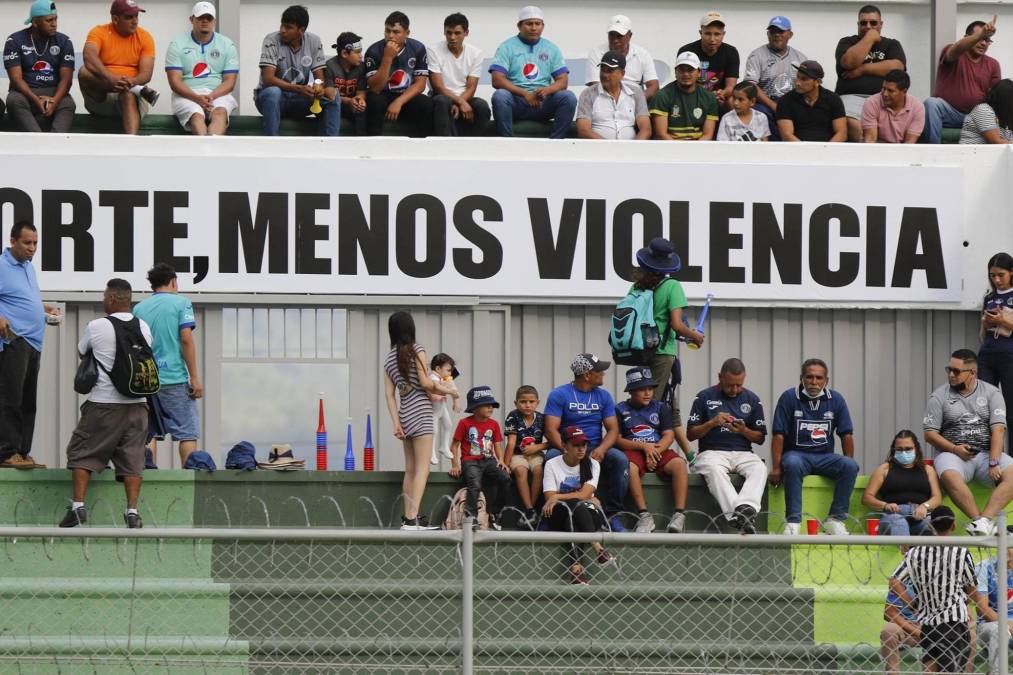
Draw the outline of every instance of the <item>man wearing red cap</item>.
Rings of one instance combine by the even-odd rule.
[[[151,34],[138,25],[138,14],[145,11],[134,0],[113,0],[110,10],[111,23],[96,26],[88,34],[83,52],[84,62],[78,74],[86,109],[93,114],[103,116],[118,116],[122,118],[124,133],[137,135],[141,120],[158,100],[158,92],[146,86],[152,78],[155,55],[155,45]]]

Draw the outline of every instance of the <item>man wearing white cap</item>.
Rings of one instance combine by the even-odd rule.
[[[513,137],[513,119],[525,119],[546,122],[553,120],[550,138],[566,138],[577,104],[575,95],[567,89],[569,70],[558,47],[541,36],[544,29],[544,15],[540,7],[528,6],[521,9],[518,19],[518,34],[504,41],[498,48],[489,70],[495,91],[491,100],[498,134],[505,137]]]
[[[677,58],[675,68],[676,80],[662,88],[651,102],[650,111],[656,140],[713,140],[718,120],[718,104],[714,95],[699,85],[700,58],[692,52],[681,52]]]
[[[607,32],[607,43],[592,48],[588,54],[586,84],[590,87],[598,81],[594,76],[598,71],[598,67],[604,54],[609,51],[619,53],[625,58],[626,66],[623,82],[642,89],[648,102],[656,94],[660,87],[659,80],[653,58],[643,47],[632,42],[632,22],[626,15],[615,15],[610,20]]]
[[[701,17],[699,31],[700,39],[682,46],[678,52],[691,52],[697,55],[700,61],[699,74],[698,78],[700,86],[714,94],[720,106],[726,109],[730,107],[733,89],[738,80],[739,74],[740,57],[736,48],[724,43],[725,31],[725,20],[719,12],[710,12]]]
[[[216,8],[211,2],[201,1],[194,5],[189,19],[193,29],[177,37],[168,47],[165,68],[172,95],[173,112],[184,129],[195,135],[224,135],[227,129],[229,117],[238,105],[232,94],[238,77],[239,61],[236,47],[230,39],[216,32]]]

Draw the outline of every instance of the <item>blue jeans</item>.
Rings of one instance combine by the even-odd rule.
[[[941,128],[961,128],[966,114],[960,112],[942,98],[930,97],[924,101],[925,113],[925,128],[921,140],[926,143],[935,144],[941,143]]]
[[[498,135],[502,137],[513,137],[513,120],[532,120],[546,122],[553,121],[550,138],[561,139],[566,137],[575,114],[577,103],[575,95],[569,90],[558,91],[543,101],[539,107],[532,107],[521,97],[499,88],[492,96],[492,108]]]
[[[843,521],[848,515],[850,497],[858,474],[858,465],[852,458],[831,453],[814,453],[798,451],[788,451],[783,453],[781,463],[785,493],[786,519],[788,523],[800,523],[802,511],[802,486],[803,478],[808,475],[818,475],[836,480],[829,516],[833,519]]]
[[[263,117],[264,135],[279,136],[281,117],[304,118],[310,114],[311,98],[294,92],[283,91],[278,87],[265,87],[255,94],[255,105]],[[332,101],[321,98],[322,111],[317,116],[320,135],[335,137],[340,134],[341,113],[339,97]]]
[[[604,485],[604,495],[598,494],[607,516],[611,517],[625,510],[625,498],[628,491],[629,477],[629,462],[625,454],[616,448],[610,448],[607,452],[602,463],[598,492],[600,493]],[[551,448],[545,453],[545,462],[562,454],[559,449]]]
[[[908,536],[912,534],[917,536],[924,535],[930,536],[934,534],[928,517],[918,521],[913,518],[914,508],[909,504],[901,504],[899,513],[883,512],[880,517],[879,535]]]

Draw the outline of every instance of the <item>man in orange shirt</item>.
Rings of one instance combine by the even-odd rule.
[[[151,80],[154,65],[155,51],[154,41],[150,33],[138,26],[138,14],[143,11],[134,0],[113,0],[110,11],[112,22],[94,27],[87,36],[83,54],[84,64],[79,71],[79,83],[83,94],[86,109],[92,114],[104,116],[121,116],[124,130],[126,134],[137,134],[141,119],[158,100],[158,93],[145,85]]]

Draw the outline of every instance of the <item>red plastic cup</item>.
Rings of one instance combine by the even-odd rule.
[[[923,458],[923,463],[928,466],[933,466],[934,460],[933,462],[933,458]]]
[[[866,521],[866,530],[868,535],[879,535],[879,530],[880,518],[868,518]]]
[[[820,523],[819,519],[807,519],[806,523],[807,529],[807,533],[810,535],[814,535],[818,534]]]

